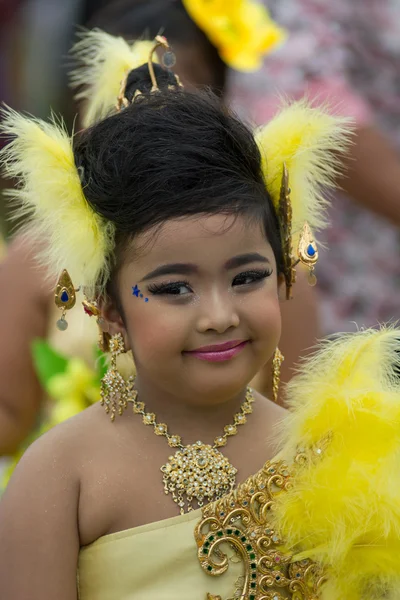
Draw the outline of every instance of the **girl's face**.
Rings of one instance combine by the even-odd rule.
[[[167,221],[160,230],[151,230],[137,237],[131,256],[123,265],[118,276],[118,287],[125,318],[123,322],[115,307],[107,307],[104,314],[109,323],[111,333],[122,332],[128,348],[132,349],[137,371],[138,383],[142,381],[160,391],[193,404],[204,404],[227,401],[239,393],[270,358],[279,342],[281,325],[276,264],[272,250],[259,225],[249,223],[245,218],[221,215],[212,215]]]

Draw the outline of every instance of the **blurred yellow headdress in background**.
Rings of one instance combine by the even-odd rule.
[[[285,33],[271,18],[266,8],[261,4],[253,0],[183,0],[183,4],[187,12],[192,19],[205,34],[218,50],[222,59],[229,67],[241,71],[254,71],[260,68],[263,58],[283,42],[286,37]]]

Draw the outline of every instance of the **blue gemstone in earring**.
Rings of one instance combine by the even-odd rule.
[[[132,288],[132,292],[134,296],[139,297],[140,290],[139,289],[137,285],[136,285]]]
[[[312,245],[313,244],[309,244],[309,246],[307,248],[307,252],[308,256],[313,257],[315,256],[316,252],[316,251]]]
[[[65,289],[62,293],[60,298],[63,303],[67,303],[69,300],[69,296],[66,290]]]

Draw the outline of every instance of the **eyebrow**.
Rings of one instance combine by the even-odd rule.
[[[243,266],[248,265],[246,264],[257,262],[265,264],[271,264],[268,258],[256,252],[252,252],[254,253],[249,253],[238,255],[228,260],[225,264],[225,269],[229,270]]]
[[[162,265],[149,273],[141,280],[143,282],[160,276],[171,275],[191,275],[198,273],[199,269],[195,264],[187,263],[173,263]],[[253,253],[248,253],[235,256],[230,259],[225,263],[224,268],[227,270],[231,270],[252,263],[257,262],[265,264],[271,264],[268,258],[256,252]]]
[[[159,267],[147,274],[141,281],[146,281],[155,278],[159,276],[175,274],[178,275],[190,275],[198,272],[198,268],[196,265],[187,263],[172,263],[170,264],[166,264]]]

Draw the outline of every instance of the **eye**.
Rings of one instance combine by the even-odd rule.
[[[232,286],[236,286],[247,285],[254,283],[260,282],[268,277],[272,274],[272,270],[250,270],[252,271],[247,271],[239,274],[235,277],[232,283]]]
[[[183,296],[193,292],[191,288],[190,289],[190,284],[186,281],[179,281],[181,282],[176,282],[156,284],[152,284],[148,286],[149,292],[154,295],[168,295]]]

